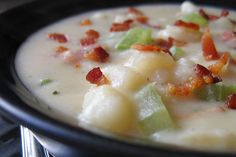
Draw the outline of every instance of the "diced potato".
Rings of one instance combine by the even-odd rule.
[[[150,78],[154,75],[154,73],[158,71],[158,69],[166,69],[166,70],[174,68],[175,62],[172,57],[168,54],[167,53],[163,53],[143,52],[134,52],[125,64],[127,66],[132,68],[136,71],[140,73],[144,76]]]
[[[197,8],[194,4],[188,1],[186,1],[182,3],[180,9],[181,7],[181,13],[184,14],[194,13],[197,12],[198,9]]]
[[[118,89],[123,92],[131,92],[137,90],[144,85],[147,81],[142,75],[128,67],[122,66],[110,66],[104,69],[103,70],[103,71],[105,75],[108,79],[113,87]]]
[[[176,26],[169,25],[165,27],[167,28],[165,29],[160,31],[157,36],[160,38],[167,39],[170,37],[174,38],[174,39],[186,42],[192,42],[199,41],[202,35],[202,33],[198,31]]]
[[[96,87],[87,92],[85,96],[82,108],[82,111],[79,116],[79,119],[81,123],[89,124],[93,126],[113,132],[126,133],[131,130],[133,126],[135,123],[135,115],[136,115],[134,106],[133,105],[129,100],[118,91],[112,87],[108,85],[106,85],[102,86]]]

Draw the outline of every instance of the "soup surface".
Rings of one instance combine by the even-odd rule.
[[[236,16],[234,11],[202,7],[198,7],[188,1],[180,5],[149,5],[96,11],[68,18],[40,30],[27,39],[18,51],[15,63],[18,74],[28,89],[39,99],[49,105],[52,110],[60,112],[77,120],[79,125],[89,129],[93,126],[107,131],[140,137],[145,137],[155,141],[179,145],[192,148],[223,151],[236,151],[236,127],[235,123],[236,115],[236,36],[235,32]]]

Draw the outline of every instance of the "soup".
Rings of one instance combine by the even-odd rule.
[[[95,127],[110,132],[150,139],[149,140],[198,149],[226,151],[236,151],[236,126],[234,122],[236,115],[236,86],[235,82],[236,70],[236,35],[234,31],[236,22],[234,20],[236,16],[235,12],[222,9],[198,7],[188,1],[180,5],[150,5],[95,11],[68,18],[40,30],[28,38],[18,51],[15,63],[18,74],[25,85],[36,97],[49,105],[52,110],[60,112],[77,120],[79,125],[88,129]]]

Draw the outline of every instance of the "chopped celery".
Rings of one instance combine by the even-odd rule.
[[[143,28],[132,28],[134,29],[130,29],[123,37],[115,46],[116,49],[119,50],[124,50],[130,48],[131,45],[136,43],[147,44],[151,43],[152,41],[152,31],[151,29]]]
[[[230,94],[235,93],[236,93],[236,85],[224,85],[221,83],[216,83],[218,84],[208,85],[204,86],[195,90],[194,91],[195,95],[199,98],[203,100],[208,100],[223,101],[227,100],[227,98]]]
[[[185,55],[185,53],[181,48],[173,46],[174,47],[171,47],[170,51],[172,55],[175,60],[179,60],[181,58]]]
[[[43,86],[52,82],[52,80],[48,78],[46,79],[41,79],[40,81],[40,85]]]
[[[205,27],[208,23],[208,21],[203,17],[196,13],[190,13],[192,14],[187,14],[183,16],[182,20],[186,22],[190,22],[200,25],[201,27]]]
[[[167,110],[160,96],[155,88],[154,84],[149,84],[139,91],[135,96],[135,100],[137,101],[139,108],[139,126],[140,128],[144,133],[145,134],[149,135],[157,131],[165,129],[172,129],[175,127],[174,123]]]

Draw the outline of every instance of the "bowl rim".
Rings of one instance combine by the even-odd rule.
[[[155,146],[144,145],[136,143],[132,143],[118,140],[97,134],[81,128],[72,126],[64,122],[51,118],[28,105],[23,101],[22,101],[13,88],[14,84],[4,78],[0,77],[0,112],[4,115],[13,120],[42,135],[67,144],[72,145],[70,146],[81,144],[87,148],[95,149],[93,150],[110,148],[108,151],[126,154],[147,155],[154,156],[157,152],[164,155],[168,154],[168,156],[189,156],[193,155],[200,156],[231,156],[236,154],[230,152],[224,153],[199,151],[176,146],[167,145],[163,144],[157,147]],[[12,18],[20,12],[25,12],[19,17],[27,16],[23,18],[30,19],[45,15],[60,8],[60,9],[66,6],[67,9],[73,5],[78,4],[82,7],[83,5],[88,6],[92,3],[97,5],[90,8],[82,8],[87,11],[104,8],[119,6],[128,6],[146,3],[148,1],[136,0],[137,1],[126,0],[125,4],[123,0],[114,0],[111,2],[104,0],[107,4],[102,4],[95,0],[83,0],[79,1],[73,0],[58,0],[56,4],[51,1],[41,0],[43,1],[34,1],[15,8],[1,14],[0,17],[0,24],[7,21],[14,25],[17,20]],[[67,10],[64,14],[52,14],[53,18],[49,20],[54,22],[59,19],[76,14],[75,13]],[[9,40],[17,41],[16,48],[26,39],[29,34],[33,33],[31,29],[26,34],[20,34],[19,38],[15,39],[6,39]],[[175,0],[167,1],[161,0],[157,1],[153,0],[149,0],[148,3],[180,3],[182,0],[173,1]],[[210,0],[201,0],[196,3],[206,3],[213,4]],[[223,3],[231,9],[234,6],[229,6],[234,0],[229,0],[228,3]],[[41,7],[47,8],[46,12],[39,12]],[[224,1],[217,1],[215,5],[218,6]],[[77,14],[84,12],[78,12],[78,8],[74,7]],[[36,24],[38,29],[43,26],[40,24]],[[5,62],[2,64],[8,64],[11,62]],[[13,73],[8,71],[10,75]],[[45,25],[48,21],[42,24]],[[30,13],[32,15],[26,15]],[[8,34],[9,36],[13,36]],[[15,56],[15,52],[13,52]]]

